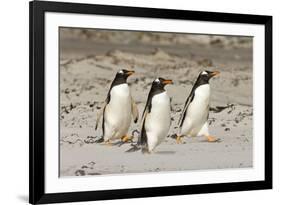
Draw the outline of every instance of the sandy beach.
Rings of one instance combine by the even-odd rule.
[[[253,149],[253,142],[252,121],[253,117],[252,94],[252,37],[232,37],[199,35],[145,34],[141,32],[118,32],[72,29],[61,29],[60,34],[60,137],[60,176],[74,176],[150,172],[237,168],[252,167]],[[128,80],[132,95],[136,102],[140,113],[142,113],[152,81],[158,77],[173,79],[174,84],[165,88],[171,98],[172,110],[172,122],[168,136],[156,149],[154,154],[143,154],[139,151],[135,152],[125,152],[136,144],[137,138],[137,131],[140,131],[140,119],[136,125],[132,121],[128,134],[133,134],[133,141],[122,145],[109,146],[94,142],[101,137],[102,132],[101,125],[96,131],[94,127],[96,122],[97,115],[105,99],[112,80],[119,69],[132,69],[136,71]],[[183,137],[183,144],[177,144],[171,136],[177,132],[177,123],[185,101],[199,72],[205,70],[219,70],[221,75],[210,80],[212,92],[210,106],[209,124],[210,134],[221,139],[216,143],[207,143],[204,137]]]

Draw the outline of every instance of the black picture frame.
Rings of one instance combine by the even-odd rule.
[[[30,151],[29,180],[29,203],[36,204],[83,201],[116,199],[146,197],[194,194],[251,190],[272,189],[272,16],[252,15],[193,11],[145,8],[117,6],[111,6],[87,4],[38,1],[33,1],[29,3],[30,21],[29,39],[30,45],[30,76],[30,105],[29,109],[30,135],[29,153]],[[74,13],[119,16],[144,17],[154,18],[192,20],[202,21],[253,24],[265,25],[265,120],[265,180],[261,181],[238,182],[232,183],[206,184],[176,186],[144,188],[98,191],[75,192],[67,193],[45,193],[45,162],[44,157],[45,149],[44,142],[45,136],[45,91],[45,75],[44,68],[45,62],[44,55],[44,28],[45,12],[51,12]]]

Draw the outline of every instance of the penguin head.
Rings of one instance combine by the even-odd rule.
[[[164,87],[169,84],[173,84],[173,81],[169,79],[165,79],[160,77],[160,78],[155,79],[152,84],[152,88],[162,90],[164,90]]]
[[[115,84],[120,84],[125,83],[127,82],[127,78],[134,73],[136,72],[132,70],[127,70],[123,69],[121,70],[120,70],[117,72],[114,80]]]
[[[206,71],[202,71],[199,75],[198,80],[205,83],[208,83],[211,78],[219,74],[221,72],[217,71],[210,71],[204,70]]]
[[[135,71],[131,70],[121,69],[123,70],[119,70],[116,75],[117,78],[122,78],[126,80],[129,76],[135,73]]]

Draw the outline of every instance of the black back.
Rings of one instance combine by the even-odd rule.
[[[106,97],[105,102],[106,103],[105,108],[109,103],[111,98],[110,94],[113,87],[121,84],[127,83],[127,79],[129,76],[130,71],[124,69],[119,71],[118,71],[115,76],[114,80],[112,82]],[[105,109],[104,107],[103,114],[102,125],[102,129],[103,135],[101,136],[104,136],[104,115]]]
[[[129,71],[124,69],[122,70],[121,70],[117,72],[115,77],[111,84],[110,88],[108,92],[106,100],[106,103],[107,105],[110,101],[110,93],[113,87],[121,84],[127,83],[127,79],[129,75],[128,74]]]
[[[145,128],[145,120],[144,116],[146,112],[150,113],[152,108],[152,99],[154,96],[163,92],[165,92],[165,90],[164,88],[166,84],[164,84],[165,79],[161,78],[157,78],[159,79],[154,80],[151,87],[150,91],[148,95],[147,101],[142,115],[143,121],[141,133],[140,140],[139,144],[140,143],[142,148],[142,152],[144,153],[148,152],[147,141],[147,136]]]
[[[148,113],[150,113],[152,106],[152,100],[153,96],[154,96],[163,92],[165,92],[165,88],[164,90],[165,85],[162,83],[164,80],[163,78],[159,78],[153,81],[149,94],[148,95],[148,97],[146,103],[146,105],[143,112],[142,117],[143,118],[146,111],[148,108]]]
[[[195,91],[198,87],[202,85],[209,84],[209,81],[212,76],[211,77],[212,72],[208,71],[202,71],[198,76],[196,81],[192,88],[192,89],[187,99],[186,100],[183,111],[185,111],[181,114],[184,115],[179,119],[181,119],[180,124],[179,126],[182,127],[186,114],[189,104],[193,101],[194,97]]]

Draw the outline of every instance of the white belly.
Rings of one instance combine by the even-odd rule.
[[[148,150],[151,151],[166,137],[169,131],[170,126],[171,122],[170,113],[170,100],[166,92],[164,92],[154,96],[152,99],[152,107],[151,111],[147,116],[145,120],[145,127],[147,136]]]
[[[209,111],[210,90],[210,88],[209,84],[199,86],[195,91],[195,94],[193,100],[190,104],[187,111],[182,128],[181,129],[181,135],[187,135],[196,136],[199,132],[207,120],[208,115]]]
[[[121,138],[123,136],[127,134],[130,125],[131,119],[131,96],[129,86],[126,84],[120,84],[122,85],[115,86],[111,89],[110,96],[110,101],[108,105],[106,106],[104,115],[105,131],[104,136],[104,140]]]

